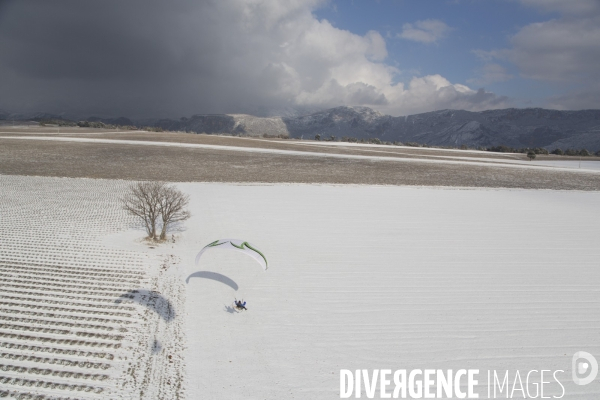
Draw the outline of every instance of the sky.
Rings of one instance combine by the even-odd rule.
[[[44,112],[81,117],[91,116],[143,118],[172,118],[211,113],[246,113],[260,116],[305,113],[338,106],[366,106],[394,116],[448,109],[481,110],[514,107],[539,107],[570,110],[600,108],[600,0],[251,0],[127,0],[82,1],[78,0],[0,0],[0,110],[17,113]]]

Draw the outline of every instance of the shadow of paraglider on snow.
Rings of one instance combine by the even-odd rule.
[[[236,313],[236,310],[231,306],[226,306],[228,305],[224,306],[224,311],[226,311],[226,312],[231,314]]]
[[[173,306],[168,299],[162,296],[159,292],[142,289],[132,290],[121,295],[120,298],[115,301],[115,303],[121,303],[123,298],[129,299],[141,305],[146,307],[150,310],[154,311],[167,322],[172,321],[175,317],[175,311]]]
[[[185,283],[189,283],[190,278],[202,278],[214,280],[222,283],[232,288],[236,291],[238,290],[238,286],[236,282],[235,282],[230,278],[224,275],[215,272],[207,271],[197,271],[188,276]]]

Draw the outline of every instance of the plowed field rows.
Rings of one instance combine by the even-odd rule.
[[[3,227],[0,231],[0,397],[27,399],[87,399],[150,398],[158,387],[164,386],[159,371],[140,367],[149,364],[150,357],[164,357],[151,351],[158,339],[147,332],[156,332],[161,316],[150,308],[146,293],[156,290],[159,284],[152,271],[159,269],[161,258],[137,252],[107,248],[101,241],[102,237],[130,227],[133,221],[121,210],[118,199],[127,187],[127,182],[112,181],[35,178],[0,176],[0,218]],[[177,393],[170,393],[172,399],[177,397]]]

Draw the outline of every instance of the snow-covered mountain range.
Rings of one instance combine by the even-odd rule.
[[[351,107],[343,106],[300,116],[260,117],[243,114],[199,114],[188,118],[135,121],[125,118],[106,118],[90,117],[85,120],[119,125],[156,126],[166,130],[202,133],[218,133],[254,136],[283,136],[295,138],[314,139],[317,134],[323,139],[337,138],[378,139],[387,142],[417,143],[436,146],[451,146],[486,147],[503,145],[516,148],[531,147],[544,147],[551,151],[556,148],[567,149],[585,149],[595,152],[600,150],[600,110],[562,111],[537,108],[491,110],[479,112],[472,112],[461,110],[444,110],[399,117],[385,115],[367,107]],[[40,113],[24,116],[0,110],[0,120],[47,119],[66,119],[62,116]]]
[[[457,146],[466,145],[470,147],[504,145],[517,148],[528,147],[563,148],[585,148],[591,151],[600,150],[600,110],[562,111],[536,108],[492,110],[479,112],[456,110],[443,110],[401,117],[384,115],[367,107],[338,107],[308,115],[296,117],[257,117],[239,114],[197,115],[179,120],[159,120],[156,125],[168,130],[181,130],[193,132],[243,134],[252,136],[269,135],[288,135],[294,138],[312,139],[318,134],[324,139],[333,136],[337,138],[352,137],[359,139],[377,138],[391,142],[412,142],[440,146]]]

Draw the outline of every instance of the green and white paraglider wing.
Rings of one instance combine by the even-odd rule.
[[[196,265],[198,264],[201,257],[204,252],[216,248],[234,250],[241,252],[251,257],[260,264],[265,271],[267,270],[268,266],[267,260],[263,253],[254,246],[245,241],[236,239],[221,239],[213,242],[204,247],[197,255],[195,261]]]

